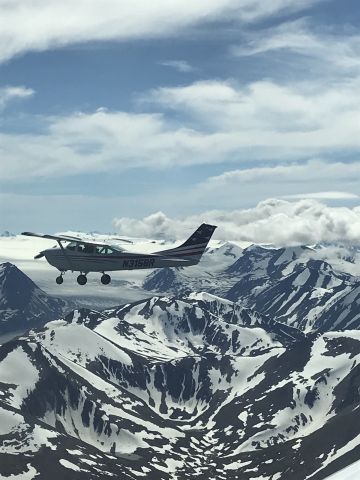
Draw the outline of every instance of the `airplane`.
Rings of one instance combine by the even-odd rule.
[[[75,237],[63,235],[52,235],[29,232],[23,232],[22,235],[56,240],[59,246],[44,250],[33,258],[37,259],[45,257],[48,263],[58,269],[60,273],[55,282],[59,285],[63,283],[63,276],[66,271],[80,272],[77,278],[77,283],[84,286],[87,282],[87,273],[92,272],[102,272],[101,283],[105,285],[111,283],[111,278],[107,271],[115,271],[171,267],[184,267],[198,264],[207,246],[214,231],[218,227],[207,224],[202,224],[184,243],[177,247],[152,253],[135,253],[127,251],[121,247],[103,242],[95,242]],[[68,242],[65,247],[62,242]],[[119,239],[126,242],[131,243],[127,240]]]

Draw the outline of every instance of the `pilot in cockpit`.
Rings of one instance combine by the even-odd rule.
[[[85,244],[83,252],[89,254],[93,254],[94,252],[94,247],[93,245]]]

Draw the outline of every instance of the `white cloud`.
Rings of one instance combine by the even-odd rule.
[[[250,35],[245,40],[244,44],[231,47],[231,53],[236,56],[248,56],[278,51],[291,52],[313,59],[320,63],[319,68],[328,70],[330,68],[341,68],[342,72],[336,71],[334,73],[344,75],[344,70],[353,70],[358,71],[360,67],[360,35],[352,33],[344,34],[339,33],[339,29],[332,31],[329,27],[328,30],[311,27],[308,19],[301,19],[284,23],[276,27]],[[307,70],[307,75],[312,74]],[[316,69],[316,65],[311,66]]]
[[[354,103],[354,99],[360,96],[359,91],[360,79],[346,80],[336,85],[294,83],[290,86],[272,81],[258,81],[244,85],[231,81],[201,81],[185,86],[173,88],[161,88],[153,91],[150,96],[150,101],[157,105],[185,113],[195,119],[204,128],[211,131],[217,130],[229,132],[236,131],[241,144],[248,137],[248,143],[256,147],[264,144],[268,146],[285,145],[289,142],[297,149],[304,148],[328,145],[338,142],[343,132],[342,128],[348,131],[360,112],[359,108]],[[332,127],[338,130],[337,140],[328,135]]]
[[[288,163],[284,165],[277,165],[231,170],[209,178],[197,186],[194,196],[197,201],[208,202],[212,199],[216,199],[217,204],[223,207],[231,208],[235,201],[243,203],[248,199],[259,201],[264,198],[274,197],[279,198],[313,198],[340,201],[358,199],[360,180],[360,162],[333,162],[317,159],[301,163]]]
[[[359,195],[353,193],[336,191],[329,191],[325,192],[318,192],[298,194],[288,195],[283,196],[283,198],[294,199],[307,199],[340,200],[347,200],[360,199]]]
[[[131,113],[101,109],[92,113],[78,113],[61,117],[42,118],[42,124],[48,125],[41,134],[1,134],[2,172],[3,178],[12,179],[42,175],[51,176],[67,173],[76,174],[86,172],[121,170],[135,167],[166,168],[176,165],[195,165],[228,162],[245,162],[270,159],[289,160],[321,155],[324,159],[329,154],[352,152],[360,148],[360,81],[355,79],[336,86],[324,87],[320,90],[301,85],[285,86],[268,81],[256,82],[243,86],[232,82],[210,81],[196,82],[184,87],[159,89],[148,94],[153,106],[153,113]],[[176,109],[176,122],[166,112],[169,108]],[[357,169],[355,164],[350,168]]]
[[[207,162],[206,151],[209,145],[215,141],[200,132],[185,128],[171,128],[160,114],[129,114],[125,112],[109,112],[101,110],[90,114],[76,114],[69,116],[48,119],[47,130],[41,134],[0,134],[2,173],[2,179],[15,179],[44,176],[72,175],[102,171],[116,171],[143,166],[151,168],[164,168],[178,163],[187,164]],[[193,160],[198,151],[200,159]]]
[[[203,186],[209,188],[228,188],[233,185],[238,186],[245,184],[261,182],[266,183],[298,183],[309,184],[313,183],[318,184],[327,180],[332,182],[336,179],[342,181],[356,184],[360,183],[360,162],[329,162],[319,159],[315,159],[304,163],[293,163],[282,165],[233,170],[225,172],[220,175],[210,177],[204,182]]]
[[[195,70],[187,61],[183,60],[169,60],[167,61],[159,62],[159,64],[165,66],[173,68],[178,71],[182,73],[186,73],[191,72]]]
[[[129,0],[79,0],[75,2],[70,0],[34,0],[27,2],[20,0],[0,0],[0,61],[4,61],[18,54],[30,51],[40,51],[79,42],[112,40],[126,40],[135,38],[173,36],[187,28],[218,20],[238,20],[244,22],[251,22],[280,13],[305,9],[320,0],[306,0],[297,4],[292,0],[212,0],[208,2],[184,2],[180,0],[155,0],[144,2]]]
[[[3,107],[10,101],[21,98],[26,98],[34,95],[35,91],[33,89],[22,86],[6,86],[4,87],[0,87],[0,107]]]
[[[227,82],[195,82],[185,87],[160,89],[150,95],[155,102],[154,113],[132,113],[101,110],[87,114],[80,113],[62,117],[43,118],[42,123],[47,125],[47,129],[40,134],[0,134],[2,154],[2,176],[7,179],[41,175],[48,176],[69,173],[74,174],[86,172],[121,170],[134,167],[165,168],[175,165],[190,165],[227,162],[247,162],[253,160],[305,158],[316,155],[334,154],[338,151],[351,152],[360,148],[360,82],[352,82],[318,91],[308,91],[298,86],[286,87],[270,82],[257,82],[243,87]],[[182,119],[176,123],[163,112],[168,107],[174,108]]]
[[[360,147],[360,75],[347,76],[339,67],[339,77],[334,82],[320,76],[314,81],[285,83],[265,80],[242,84],[235,81],[206,80],[179,87],[156,89],[141,97],[148,113],[100,110],[90,113],[76,113],[65,116],[42,118],[40,124],[46,128],[40,133],[16,134],[0,133],[1,148],[2,178],[14,180],[33,177],[105,171],[119,171],[135,167],[168,168],[174,165],[184,166],[232,162],[239,166],[248,162],[285,161],[286,166],[249,168],[225,173],[235,183],[261,182],[261,175],[276,184],[295,181],[295,176],[308,179],[309,189],[283,192],[276,195],[305,194],[322,191],[354,192],[345,185],[344,175],[351,170],[350,177],[358,178],[359,162],[341,165],[328,162],[327,157],[335,158],[338,153],[352,154],[355,159]],[[75,19],[79,20],[77,41],[88,38],[89,32],[97,33],[101,39],[103,30],[110,35],[117,35],[120,16],[124,23],[121,35],[127,38],[132,35],[150,35],[160,15],[164,22],[160,24],[158,35],[174,33],[173,22],[179,27],[210,20],[219,15],[250,21],[295,7],[292,1],[282,0],[263,2],[251,0],[240,1],[218,0],[204,6],[191,3],[186,10],[180,0],[167,2],[157,0],[137,10],[132,2],[123,2],[121,7],[113,0],[106,0],[109,9],[102,7],[105,16],[97,15],[100,3],[94,1],[71,4],[72,14],[66,23],[57,20],[51,35],[47,33],[50,24],[44,21],[39,25],[38,15],[44,20],[51,12],[59,14],[52,18],[61,19],[70,7],[70,3],[38,0],[26,5],[15,0],[11,5],[0,0],[0,43],[3,35],[1,9],[9,16],[25,15],[30,5],[37,6],[34,21],[23,34],[26,49],[34,48],[25,41],[37,24],[39,35],[43,31],[44,48],[52,46],[52,34],[65,42],[74,41]],[[357,65],[356,37],[350,37],[348,49],[345,37],[337,39],[329,34],[311,33],[303,21],[286,24],[269,31],[269,35],[253,38],[242,53],[252,54],[286,48],[302,51],[317,58],[321,57],[325,49],[349,65]],[[0,107],[12,98],[29,96],[35,92],[24,87],[8,87],[8,91],[0,91]],[[319,156],[323,158],[322,164],[294,165],[289,163]],[[185,69],[189,67],[183,60],[164,62],[173,67]],[[205,182],[208,188],[223,180],[219,178]],[[321,185],[310,189],[316,177]],[[82,9],[84,19],[80,21],[78,9]],[[8,30],[19,24],[8,22]],[[140,19],[139,24],[134,21],[136,14]],[[331,183],[334,178],[338,180],[336,186]],[[268,191],[270,197],[276,192]],[[177,19],[177,9],[181,10]]]
[[[346,242],[360,244],[360,207],[350,208],[336,208],[326,206],[314,200],[302,200],[295,202],[291,202],[283,200],[270,199],[259,203],[256,207],[246,210],[224,211],[208,211],[181,219],[171,218],[160,212],[155,213],[142,219],[127,218],[123,217],[114,219],[113,224],[118,234],[143,237],[177,239],[184,238],[188,235],[202,222],[212,223],[219,226],[215,233],[216,238],[227,240],[248,241],[256,243],[272,243],[276,245],[312,244],[320,242]]]

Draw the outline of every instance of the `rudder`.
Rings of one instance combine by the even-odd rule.
[[[184,243],[177,247],[173,249],[167,250],[159,253],[165,254],[172,257],[180,257],[185,259],[194,264],[198,263],[208,244],[214,232],[217,227],[212,225],[206,224],[202,224]]]

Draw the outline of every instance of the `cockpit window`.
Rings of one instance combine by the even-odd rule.
[[[105,246],[96,246],[95,250],[96,252],[96,254],[107,254],[107,247]]]
[[[85,244],[83,252],[87,254],[94,254],[95,250],[95,246],[90,244]]]
[[[76,251],[88,254],[112,255],[122,251],[122,248],[113,248],[106,245],[102,246],[102,245],[95,245],[83,243],[74,242],[70,242],[66,247],[67,250]]]
[[[74,242],[70,242],[66,247],[67,250],[75,251],[76,249],[76,245],[78,245]]]
[[[95,250],[96,254],[105,255],[112,255],[117,254],[120,252],[122,252],[122,249],[115,248],[105,245],[103,246],[99,245],[95,247]]]
[[[86,244],[80,243],[78,245],[77,251],[80,252],[87,254],[94,254],[95,250],[95,246],[90,244]]]

